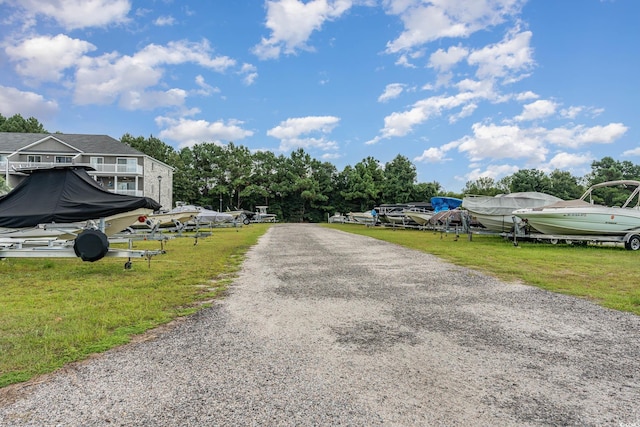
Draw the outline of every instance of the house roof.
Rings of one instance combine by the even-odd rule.
[[[50,133],[24,133],[0,132],[0,152],[5,153],[12,153],[20,150],[28,146],[48,138],[54,138],[80,151],[84,154],[121,155],[145,156],[145,154],[107,135],[68,134]]]

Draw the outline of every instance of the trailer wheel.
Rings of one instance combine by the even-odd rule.
[[[640,235],[632,235],[627,241],[625,244],[625,248],[628,250],[636,251],[640,249]]]
[[[553,238],[549,240],[549,244],[550,243],[553,245],[555,245],[559,243],[559,239],[555,238]]]

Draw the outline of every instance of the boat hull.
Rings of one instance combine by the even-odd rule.
[[[544,234],[561,235],[625,235],[631,232],[640,232],[640,210],[624,208],[595,207],[587,209],[579,208],[546,208],[542,210],[524,209],[514,211],[514,215],[528,222],[530,226]]]
[[[148,215],[144,221],[139,220],[143,218],[139,218],[130,226],[133,228],[150,228],[157,225],[161,228],[168,227],[175,227],[179,223],[186,223],[196,216],[197,216],[199,212],[194,210],[195,211],[189,211],[172,213],[168,212],[169,213],[152,214]]]
[[[434,214],[433,213],[415,212],[406,212],[406,215],[419,225],[421,226],[428,225],[430,221]]]
[[[486,230],[498,233],[509,232],[513,231],[515,224],[519,229],[522,225],[522,220],[519,218],[512,215],[488,215],[475,213],[471,213],[478,223],[485,227]]]

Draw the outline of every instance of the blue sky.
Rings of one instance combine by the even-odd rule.
[[[633,0],[213,0],[209,1],[55,0],[0,0],[0,114],[38,118],[50,132],[154,136],[178,149],[202,142],[243,145],[252,150],[267,150],[286,155],[300,147],[315,158],[335,164],[339,170],[372,156],[383,164],[402,154],[416,165],[419,182],[439,182],[447,191],[460,191],[467,181],[487,176],[497,180],[520,169],[567,170],[579,177],[589,172],[591,162],[605,156],[640,163],[637,102],[640,97],[640,2]]]

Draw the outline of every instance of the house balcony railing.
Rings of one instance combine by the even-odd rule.
[[[7,162],[0,162],[0,171],[6,171],[8,166],[9,173],[11,173],[15,170],[21,168],[44,168],[67,165],[92,167],[95,170],[94,173],[119,174],[138,175],[143,175],[144,168],[140,165],[120,164],[100,164],[78,163],[73,163],[69,164],[65,163],[43,162]]]
[[[110,191],[117,194],[122,194],[132,196],[140,197],[144,196],[144,192],[141,190],[129,190],[117,189],[115,190],[108,190]]]

